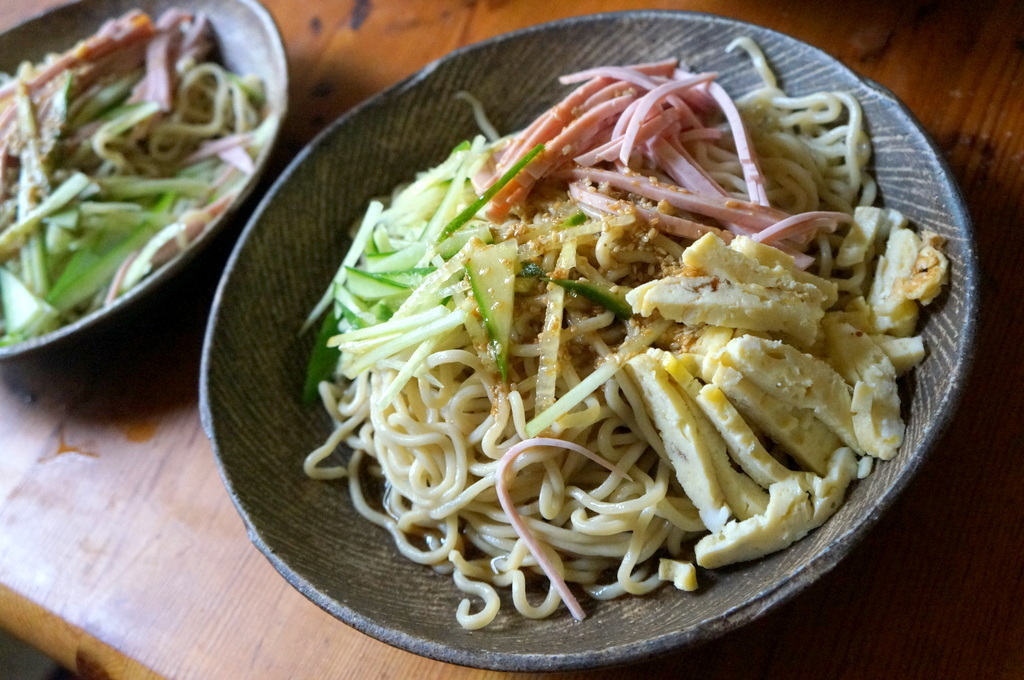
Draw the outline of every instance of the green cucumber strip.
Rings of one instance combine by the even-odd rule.
[[[478,138],[465,149],[461,151],[462,155],[448,184],[447,190],[436,209],[421,232],[420,237],[424,242],[438,242],[442,227],[452,219],[452,215],[457,209],[464,196],[472,165],[480,156],[479,149],[476,154],[471,153],[474,146],[482,146],[483,140]]]
[[[366,250],[374,229],[378,223],[383,212],[383,204],[379,201],[371,201],[365,214],[354,236],[351,244],[335,277],[337,283],[344,282],[347,270],[355,265]]]
[[[526,262],[517,274],[521,277],[539,278],[545,281],[553,283],[571,292],[586,298],[613,312],[619,318],[624,320],[633,317],[633,310],[625,298],[626,290],[614,290],[606,284],[578,280],[556,279],[548,277],[540,266],[533,262]]]
[[[13,224],[0,233],[0,262],[13,255],[35,229],[43,218],[63,209],[67,204],[91,185],[91,180],[82,173],[76,172],[55,189],[51,194],[32,210],[19,222]]]
[[[96,181],[105,197],[116,200],[142,198],[140,197],[163,195],[169,192],[173,192],[185,197],[196,198],[205,196],[210,190],[209,182],[198,179],[176,177],[172,178],[146,178],[130,176],[111,176],[97,179]]]
[[[514,304],[514,285],[518,246],[514,238],[501,243],[488,246],[473,254],[466,266],[469,277],[471,289],[490,339],[491,352],[503,381],[508,379],[508,363],[511,341],[511,332]]]
[[[387,229],[380,225],[374,229],[367,249],[368,253],[377,254],[392,252],[394,249],[391,243]]]
[[[332,283],[328,290],[328,300],[333,302],[333,313],[336,319],[344,319],[352,328],[363,328],[371,325],[372,317],[368,313],[364,304],[353,296],[342,284]]]
[[[371,273],[373,276],[382,280],[404,285],[414,289],[427,276],[436,271],[436,267],[428,266],[426,267],[415,267],[403,270],[378,272]]]
[[[102,117],[106,121],[97,133],[112,136],[117,136],[159,112],[160,108],[156,102],[141,102],[134,104],[127,104],[107,111]]]
[[[581,211],[579,211],[568,217],[562,221],[561,226],[578,226],[584,223],[587,219],[586,214]]]
[[[304,403],[309,404],[314,403],[318,395],[318,386],[321,381],[331,378],[340,358],[340,353],[337,348],[328,346],[327,340],[338,332],[338,320],[333,311],[329,311],[324,318],[313,347],[308,364],[302,395]]]
[[[0,267],[0,299],[2,303],[7,339],[18,340],[36,335],[50,323],[56,320],[57,314],[55,309],[30,291],[19,278],[5,268]]]
[[[21,250],[21,262],[22,266],[21,275],[23,280],[34,293],[39,296],[45,296],[50,284],[50,277],[48,267],[48,255],[46,245],[45,234],[38,231],[31,235]]]
[[[56,118],[62,125],[66,125],[68,118],[73,80],[73,71],[66,71],[64,74],[64,81],[54,98],[53,111]]]
[[[68,125],[73,129],[100,117],[107,113],[126,99],[132,91],[134,84],[138,79],[138,72],[133,72],[124,76],[98,91],[96,94],[85,100],[76,101],[74,105],[77,109],[73,113]]]
[[[539,154],[544,150],[544,144],[538,144],[507,171],[478,198],[443,228],[437,240],[442,241],[464,225],[468,221],[506,185],[517,175]]]
[[[417,267],[425,255],[427,248],[426,243],[414,243],[400,250],[386,253],[367,254],[365,258],[366,263],[365,267],[368,272],[381,272],[405,270]]]
[[[344,372],[345,377],[353,379],[361,372],[371,367],[378,361],[386,359],[414,345],[418,345],[429,338],[436,336],[442,337],[455,328],[463,324],[467,316],[465,310],[457,309],[453,311],[447,311],[446,315],[431,323],[416,328],[391,339],[372,350],[355,358]]]
[[[459,250],[474,237],[479,239],[486,244],[492,244],[494,239],[489,226],[485,225],[478,225],[480,226],[462,229],[453,234],[448,238],[437,244],[436,248],[437,252],[443,259],[447,260],[454,256]]]
[[[65,229],[75,229],[78,225],[80,215],[80,211],[76,209],[69,209],[43,218],[43,222],[47,224]]]
[[[565,289],[588,299],[613,312],[616,317],[624,320],[633,317],[633,310],[625,298],[625,294],[598,284],[578,280],[552,279],[544,277],[549,281],[558,285]]]
[[[396,316],[406,317],[434,306],[447,304],[443,299],[450,294],[447,290],[452,280],[457,276],[459,281],[465,279],[464,266],[473,253],[486,246],[479,241],[471,239],[457,254],[437,268],[435,272],[425,277],[411,293],[408,298],[396,312]]]
[[[367,301],[395,295],[410,288],[408,284],[400,283],[377,274],[370,273],[347,266],[345,285],[348,291],[357,297]]]
[[[49,303],[62,312],[66,312],[96,294],[99,289],[110,281],[124,260],[145,245],[153,235],[153,229],[162,226],[162,222],[154,216],[144,220],[122,241],[102,254],[79,251],[55,283],[46,298]]]
[[[353,266],[363,254],[371,236],[371,232],[378,222],[383,211],[383,206],[379,201],[373,200],[369,205],[353,237],[350,247],[327,289],[301,327],[300,334],[306,332],[333,302],[336,305],[336,317],[349,319],[349,315],[344,315],[341,310],[337,309],[338,305],[345,306],[346,300],[341,299],[342,295],[351,298],[343,286],[346,277],[347,267]],[[364,318],[361,325],[369,324],[369,319]],[[347,302],[355,302],[350,298]]]
[[[338,335],[333,339],[332,344],[340,346],[349,343],[378,339],[383,342],[393,337],[426,325],[446,316],[450,312],[442,307],[434,307],[426,311],[409,317],[394,318],[386,322],[362,328],[347,331]]]
[[[387,299],[380,299],[370,308],[370,312],[378,323],[386,322],[392,317],[400,302],[397,304],[392,304],[387,301]]]
[[[558,418],[570,411],[613,377],[621,366],[613,355],[603,363],[589,375],[561,397],[549,408],[536,416],[526,424],[525,431],[528,437],[535,437],[556,422]]]

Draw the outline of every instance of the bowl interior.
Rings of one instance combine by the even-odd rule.
[[[243,234],[219,289],[204,349],[201,410],[227,486],[258,547],[294,586],[333,615],[367,634],[410,651],[458,664],[507,670],[544,670],[585,668],[633,661],[707,639],[752,619],[828,570],[875,520],[918,467],[946,424],[963,382],[973,335],[975,264],[968,217],[946,167],[908,112],[885,91],[864,81],[816,49],[770,30],[705,14],[640,11],[570,19],[514,33],[458,51],[346,115],[310,145],[272,189]],[[565,92],[555,81],[561,73],[605,63],[628,64],[678,55],[694,68],[719,72],[726,88],[736,95],[756,86],[758,80],[744,53],[724,50],[734,37],[747,35],[759,42],[788,93],[798,94],[825,88],[851,91],[861,101],[876,145],[875,169],[885,203],[905,211],[918,226],[946,235],[954,273],[948,294],[927,314],[923,332],[930,354],[906,385],[908,432],[902,453],[852,489],[838,514],[792,548],[759,561],[701,574],[701,591],[685,594],[668,586],[648,596],[587,605],[588,619],[575,626],[566,612],[538,622],[503,612],[491,626],[469,634],[457,625],[453,612],[463,596],[447,578],[399,557],[386,533],[368,524],[353,510],[343,482],[329,483],[307,480],[301,466],[305,454],[323,440],[331,426],[319,406],[303,406],[299,396],[312,337],[297,332],[338,265],[347,245],[346,230],[370,199],[442,160],[454,145],[476,133],[470,109],[453,95],[464,88],[481,100],[499,132],[521,127]]]
[[[12,74],[23,61],[41,61],[47,54],[65,52],[77,42],[95,33],[104,22],[134,9],[143,11],[155,18],[171,7],[206,14],[213,28],[216,46],[215,58],[234,73],[257,75],[266,87],[266,112],[283,120],[287,109],[288,72],[283,43],[271,15],[255,0],[80,0],[44,13],[0,34],[0,71]],[[255,163],[255,171],[244,188],[226,211],[212,221],[202,235],[183,253],[159,269],[111,304],[51,333],[0,349],[0,361],[12,359],[29,359],[67,350],[99,326],[105,326],[124,316],[163,282],[180,272],[229,222],[263,173],[277,137],[276,129]]]

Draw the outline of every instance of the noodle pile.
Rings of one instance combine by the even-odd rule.
[[[864,244],[856,261],[838,255],[860,237],[854,209],[875,202],[875,183],[866,169],[871,152],[859,105],[845,92],[824,92],[793,99],[779,89],[756,44],[742,40],[765,84],[737,101],[757,163],[746,168],[739,133],[712,110],[707,77],[693,89],[672,91],[711,123],[680,131],[676,156],[689,156],[726,195],[713,201],[739,204],[761,190],[767,202],[748,214],[794,215],[793,226],[763,239],[737,218],[714,220],[607,181],[613,172],[667,184],[672,180],[639,154],[583,166],[581,158],[616,133],[606,127],[583,131],[595,139],[565,158],[555,129],[528,158],[544,119],[512,138],[461,145],[449,159],[369,209],[355,234],[354,245],[320,310],[334,303],[324,334],[341,352],[335,379],[319,383],[319,395],[336,425],[328,440],[306,458],[305,471],[315,479],[345,478],[358,513],[389,532],[404,557],[448,575],[465,595],[456,618],[468,630],[492,623],[507,589],[514,609],[527,618],[551,617],[564,601],[578,619],[585,610],[564,587],[598,600],[648,593],[670,581],[683,590],[696,589],[696,569],[751,558],[795,541],[835,510],[851,478],[868,474],[872,457],[888,457],[856,439],[889,415],[870,391],[886,383],[864,366],[830,368],[827,337],[840,344],[846,337],[826,330],[803,344],[780,332],[669,318],[668,308],[640,309],[667,282],[684,283],[701,274],[686,258],[728,256],[772,263],[771,274],[831,291],[813,328],[873,323],[872,280],[879,281],[880,240]],[[816,457],[774,435],[769,387],[753,388],[744,370],[749,351],[756,363],[791,351],[840,373],[838,392],[868,400],[877,416],[828,433],[826,457]],[[910,329],[871,331],[880,343],[867,353],[896,373],[921,359]],[[485,211],[460,222],[456,215],[477,196],[471,187],[499,186],[501,173],[514,178],[495,192]],[[497,275],[482,253],[513,253],[506,285],[486,286]],[[667,83],[673,64],[637,66],[630,78]],[[423,240],[432,244],[402,270],[380,268],[384,257],[397,262]],[[501,290],[516,292],[506,339],[499,322]],[[801,508],[807,503],[806,521],[798,527],[780,525],[779,508]],[[693,457],[677,455],[687,445],[711,461],[705,479],[692,473]],[[620,90],[593,96],[594,105],[629,111]],[[750,551],[746,535],[776,537],[774,548]],[[564,82],[607,81],[606,72],[597,69]],[[343,465],[330,462],[339,446],[352,451]],[[445,240],[469,235],[445,253]],[[669,114],[657,108],[641,123]],[[714,373],[746,379],[716,381]],[[762,394],[752,405],[740,397]],[[656,139],[645,147],[657,156]]]

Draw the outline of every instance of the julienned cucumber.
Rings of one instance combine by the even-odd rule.
[[[409,291],[410,287],[407,283],[398,282],[380,274],[372,273],[349,267],[346,271],[345,287],[355,296],[367,301],[392,296]]]
[[[315,341],[307,368],[306,378],[303,391],[303,401],[308,404],[315,402],[318,394],[318,386],[321,381],[330,379],[339,361],[340,353],[337,348],[328,346],[327,342],[329,338],[338,333],[338,320],[333,311],[329,311],[324,319]]]
[[[44,301],[35,296],[17,277],[5,268],[0,267],[0,301],[2,305],[7,335],[12,336],[23,334],[29,338],[37,330],[46,326],[57,318],[57,311]]]
[[[414,243],[400,250],[384,253],[369,253],[365,256],[367,272],[381,272],[403,270],[413,268],[419,264],[426,252],[426,243]]]
[[[518,246],[516,240],[512,239],[500,243],[486,246],[471,256],[467,264],[467,269],[470,285],[490,340],[490,348],[502,380],[507,380],[514,302],[514,285]]]
[[[548,277],[540,266],[532,262],[528,262],[521,267],[520,276],[531,277],[536,277],[548,282],[554,283],[567,290],[590,300],[613,312],[620,319],[628,319],[634,314],[624,295],[629,291],[621,286],[610,287],[606,285],[580,280],[556,279]]]
[[[437,252],[443,259],[448,260],[461,250],[473,237],[477,238],[485,244],[489,244],[493,243],[493,237],[489,226],[484,224],[476,226],[468,226],[454,233],[448,238],[437,244]]]
[[[625,298],[624,292],[612,289],[606,286],[585,281],[561,279],[552,279],[545,277],[545,279],[560,286],[565,289],[588,299],[611,311],[620,319],[629,319],[633,314],[633,310]]]

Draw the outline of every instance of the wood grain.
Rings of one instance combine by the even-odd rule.
[[[623,670],[561,675],[565,678],[655,677],[1024,678],[1024,477],[1021,356],[1024,236],[1019,225],[1024,209],[1024,6],[1011,0],[976,3],[870,0],[835,2],[739,0],[643,3],[584,0],[566,4],[536,0],[343,2],[266,0],[289,45],[292,74],[292,111],[279,164],[341,111],[455,48],[511,29],[571,14],[655,6],[708,11],[762,24],[812,43],[894,91],[914,111],[940,146],[959,181],[974,217],[983,273],[983,307],[976,368],[957,417],[929,463],[877,529],[840,566],[795,600],[739,631],[690,652]],[[134,342],[112,340],[99,351],[41,377],[4,366],[0,403],[0,624],[87,677],[264,678],[496,678],[504,675],[437,664],[388,647],[337,623],[292,589],[248,542],[246,531],[221,483],[197,415],[196,388],[203,325],[219,262],[213,256],[204,271],[140,325]],[[0,25],[8,26],[44,6],[37,0],[8,0],[0,6]]]

